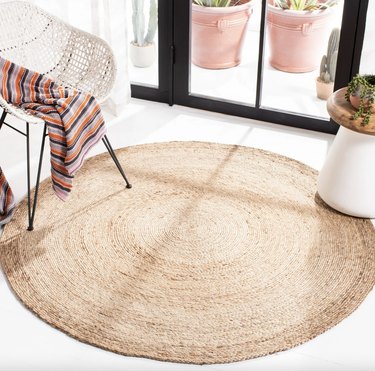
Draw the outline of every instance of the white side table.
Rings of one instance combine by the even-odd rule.
[[[365,218],[375,218],[375,117],[371,117],[369,124],[365,126],[362,125],[362,120],[352,120],[351,117],[355,113],[355,109],[345,99],[346,88],[342,88],[331,95],[327,103],[327,109],[332,119],[341,126],[340,127],[329,152],[325,163],[318,177],[318,192],[320,196],[328,205],[337,210],[348,215]]]

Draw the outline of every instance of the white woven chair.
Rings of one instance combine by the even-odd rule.
[[[100,103],[107,98],[112,88],[115,79],[116,71],[114,56],[108,44],[100,38],[71,26],[34,5],[23,1],[12,1],[0,4],[0,55],[5,58],[17,64],[46,75],[65,87],[77,89],[92,94]],[[31,115],[25,111],[6,102],[0,94],[0,105],[3,109],[3,113],[0,119],[0,131],[4,124],[26,136],[27,150],[28,209],[29,211],[28,230],[33,230],[33,225],[37,201],[42,161],[47,127],[43,120]],[[44,124],[44,128],[33,205],[31,205],[30,173],[29,134],[29,123],[34,124]],[[107,136],[104,136],[103,141],[126,183],[127,189],[131,187],[109,141]],[[10,125],[4,121],[8,113],[26,122],[26,133]]]

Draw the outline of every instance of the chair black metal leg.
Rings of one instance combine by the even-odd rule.
[[[0,120],[0,131],[2,127],[4,122],[7,115],[7,113],[4,109],[1,117]]]
[[[34,228],[33,225],[34,221],[37,204],[38,195],[42,166],[44,150],[46,134],[47,134],[47,127],[44,123],[44,127],[40,152],[37,176],[35,189],[33,202],[33,206],[31,208],[31,191],[30,182],[31,184],[30,177],[30,155],[29,132],[29,123],[26,123],[27,151],[27,173],[28,195],[28,220],[29,224],[27,230],[31,232]]]
[[[129,182],[121,165],[119,162],[117,157],[106,135],[105,134],[102,140],[117,167],[119,171],[124,179],[126,183],[126,188],[132,188],[132,186]]]
[[[45,143],[45,139],[47,135],[47,126],[48,125],[44,124],[44,128],[40,152],[37,176],[33,201],[31,195],[31,181],[30,170],[31,166],[30,162],[30,124],[26,121],[26,134],[18,131],[26,137],[27,165],[27,187],[28,209],[28,225],[27,230],[31,232],[34,228],[34,222],[37,204],[40,181],[42,166]],[[126,188],[132,188],[132,186],[129,182],[121,165],[109,141],[107,136],[105,135],[102,140],[113,160],[119,171],[126,183]],[[4,110],[0,118],[0,131],[2,127],[7,114]]]
[[[30,143],[29,136],[30,138],[29,128],[29,124],[30,123],[26,122],[26,140],[27,170],[27,187],[28,207],[28,222],[29,220],[28,230],[32,230],[33,228],[31,224],[31,192],[30,165]]]

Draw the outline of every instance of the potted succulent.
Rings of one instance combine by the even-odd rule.
[[[213,69],[221,69],[233,67],[241,63],[241,53],[246,33],[247,26],[252,10],[252,0],[192,0],[192,62],[196,65],[204,68]]]
[[[156,58],[156,49],[154,39],[157,27],[157,9],[156,0],[150,0],[149,18],[147,32],[145,32],[144,0],[132,0],[132,7],[133,11],[132,16],[134,39],[130,44],[129,53],[130,58],[134,66],[139,67],[148,67],[152,65]]]
[[[334,82],[335,78],[337,62],[338,52],[340,36],[340,31],[338,28],[334,28],[331,32],[330,37],[328,42],[327,53],[326,55],[323,55],[320,66],[319,75],[316,80],[316,85],[317,97],[323,100],[327,100],[329,96],[333,93]]]
[[[362,118],[362,125],[368,125],[371,116],[375,111],[375,75],[371,74],[365,75],[360,75],[358,74],[352,79],[348,85],[347,90],[345,96],[346,100],[351,103],[353,107],[357,110],[352,119],[356,120],[357,119]]]
[[[317,69],[322,51],[322,40],[325,40],[333,17],[333,10],[339,0],[268,0],[267,13],[267,23],[270,51],[270,64],[277,69],[287,72],[309,72]]]

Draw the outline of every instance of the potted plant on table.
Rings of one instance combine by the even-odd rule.
[[[329,96],[333,93],[333,89],[336,71],[338,52],[339,43],[340,37],[340,31],[338,28],[334,28],[331,32],[330,37],[328,42],[327,53],[326,55],[323,55],[320,66],[319,75],[316,81],[316,85],[317,95],[319,99],[327,100]]]
[[[320,56],[323,52],[322,47],[322,42],[326,37],[334,14],[333,10],[340,0],[268,0],[267,13],[267,23],[270,51],[270,64],[277,69],[287,72],[309,72],[315,70],[319,65]]]
[[[355,120],[362,117],[362,126],[368,125],[370,119],[372,114],[375,113],[375,75],[371,74],[363,75],[358,74],[352,79],[348,85],[347,90],[345,96],[346,100],[351,103],[353,107],[357,110],[351,119]]]
[[[130,44],[129,52],[130,58],[134,66],[139,67],[148,67],[152,65],[156,58],[156,49],[154,39],[157,27],[157,9],[156,0],[150,0],[149,16],[147,32],[145,32],[144,0],[132,0],[132,7],[133,11],[132,16],[134,39]]]
[[[192,0],[192,62],[196,65],[204,68],[213,69],[222,69],[237,66],[241,61],[241,52],[244,41],[248,23],[252,10],[253,0]]]

